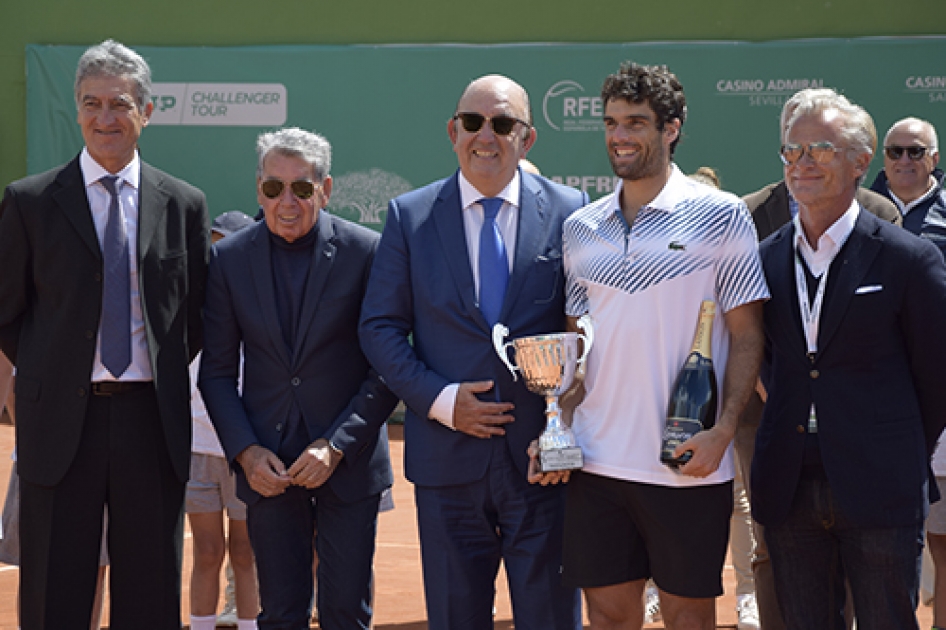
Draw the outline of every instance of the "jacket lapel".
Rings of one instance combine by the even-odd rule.
[[[83,241],[97,259],[101,260],[102,256],[101,249],[96,232],[81,171],[78,156],[60,172],[56,180],[60,187],[53,195],[54,199],[80,236]]]
[[[157,171],[142,161],[141,166],[141,179],[139,187],[138,204],[139,209],[138,226],[138,259],[139,263],[145,259],[160,225],[166,208],[169,195],[164,189]]]
[[[807,342],[805,338],[802,322],[796,282],[794,231],[793,225],[788,223],[776,233],[770,245],[771,253],[765,258],[766,276],[772,296],[772,303],[765,308],[771,309],[787,334],[788,343],[792,349],[791,356],[803,357],[807,362]]]
[[[533,267],[533,262],[542,252],[542,247],[546,241],[547,224],[548,214],[545,199],[540,188],[524,175],[520,173],[520,205],[514,262],[500,317],[500,322],[506,322],[517,298],[521,293],[528,274]]]
[[[335,242],[334,217],[322,209],[316,224],[317,236],[306,284],[303,295],[302,311],[298,326],[297,339],[293,353],[292,361],[295,366],[312,326],[317,325],[313,322],[316,311],[328,279],[335,262],[337,247]]]
[[[455,175],[444,184],[432,210],[432,217],[440,240],[440,244],[447,267],[453,278],[464,307],[470,316],[485,330],[489,331],[488,324],[477,306],[474,281],[465,233],[457,175]]]
[[[276,303],[273,279],[271,255],[271,248],[269,232],[264,221],[260,221],[248,228],[255,231],[251,238],[251,245],[248,252],[248,264],[252,281],[259,305],[263,326],[268,331],[271,346],[277,349],[280,356],[287,367],[291,367],[289,352],[281,333],[282,329],[276,308]]]
[[[836,260],[829,274],[829,281],[833,286],[828,287],[826,302],[819,327],[818,348],[819,354],[828,348],[833,336],[838,329],[842,321],[856,290],[882,247],[882,240],[875,235],[878,228],[876,219],[861,207],[853,230],[839,255],[842,259]]]

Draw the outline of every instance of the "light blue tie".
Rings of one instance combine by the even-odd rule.
[[[104,276],[101,336],[101,359],[103,364],[116,379],[125,372],[131,361],[131,309],[129,251],[125,228],[120,210],[116,176],[105,176],[99,180],[111,196],[103,246],[104,268]]]
[[[498,322],[509,278],[508,260],[502,236],[495,219],[504,202],[502,198],[485,198],[478,200],[484,210],[484,220],[480,235],[479,250],[479,308],[491,327]]]

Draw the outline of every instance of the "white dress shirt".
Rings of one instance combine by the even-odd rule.
[[[80,156],[80,164],[93,221],[101,251],[109,212],[111,196],[99,180],[106,175],[117,175],[116,187],[119,192],[120,210],[123,218],[129,251],[131,308],[131,340],[132,346],[131,363],[119,379],[115,378],[101,362],[101,317],[99,324],[98,337],[91,377],[92,382],[121,380],[126,381],[148,381],[153,379],[144,325],[139,288],[138,269],[138,212],[141,164],[137,151],[131,162],[118,173],[110,173],[93,159],[85,147]]]
[[[459,172],[458,179],[465,235],[478,304],[479,288],[479,248],[480,234],[484,219],[484,209],[478,201],[485,197]],[[520,196],[520,175],[517,169],[512,179],[506,187],[495,196],[504,200],[503,205],[497,214],[496,221],[504,242],[510,274],[515,256]],[[430,408],[428,415],[448,427],[455,428],[453,415],[459,383],[452,383],[443,389]]]

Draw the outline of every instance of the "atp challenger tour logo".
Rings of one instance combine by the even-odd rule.
[[[543,114],[546,122],[553,130],[570,132],[575,131],[600,131],[604,129],[602,119],[604,109],[600,96],[586,94],[583,86],[578,82],[571,80],[563,80],[557,82],[548,89],[543,99]]]
[[[906,92],[923,96],[924,94],[928,103],[946,102],[946,76],[928,76],[919,75],[906,77],[905,84]]]
[[[722,78],[717,81],[715,85],[717,96],[730,97],[734,96],[747,98],[749,105],[754,107],[769,106],[781,107],[787,99],[800,90],[811,88],[824,88],[824,78],[772,78],[766,79],[760,78],[738,79]]]
[[[155,108],[149,123],[159,125],[244,126],[278,126],[284,124],[287,116],[287,91],[283,84],[206,83],[154,83],[152,99]]]
[[[349,173],[333,178],[333,188],[328,207],[336,214],[342,216],[341,210],[346,210],[352,213],[357,212],[357,222],[364,224],[378,224],[382,222],[380,213],[387,208],[388,201],[413,189],[411,184],[401,176],[375,168],[366,172],[362,171]]]

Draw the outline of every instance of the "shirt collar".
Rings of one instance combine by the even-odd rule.
[[[937,193],[941,186],[940,182],[934,177],[930,177],[933,181],[930,187],[926,193],[920,197],[909,203],[905,203],[897,197],[895,193],[889,188],[889,182],[888,185],[888,190],[891,198],[903,215],[905,215],[914,208],[924,202]]]
[[[817,250],[812,249],[806,237],[801,224],[800,214],[795,216],[793,220],[796,237],[795,242],[798,250],[806,260],[813,275],[819,276],[841,248],[853,230],[860,210],[858,202],[854,199],[848,209],[819,237]]]
[[[107,170],[94,160],[88,152],[88,149],[84,147],[80,155],[80,168],[83,175],[85,185],[87,188],[96,183],[104,176],[111,175]],[[140,179],[140,159],[136,149],[133,160],[117,173],[113,174],[136,189],[139,189]]]
[[[458,181],[461,199],[461,208],[465,210],[486,196],[477,190],[465,177],[461,170],[458,174]],[[520,176],[518,168],[517,168],[513,177],[506,187],[495,196],[518,208],[520,197]]]

